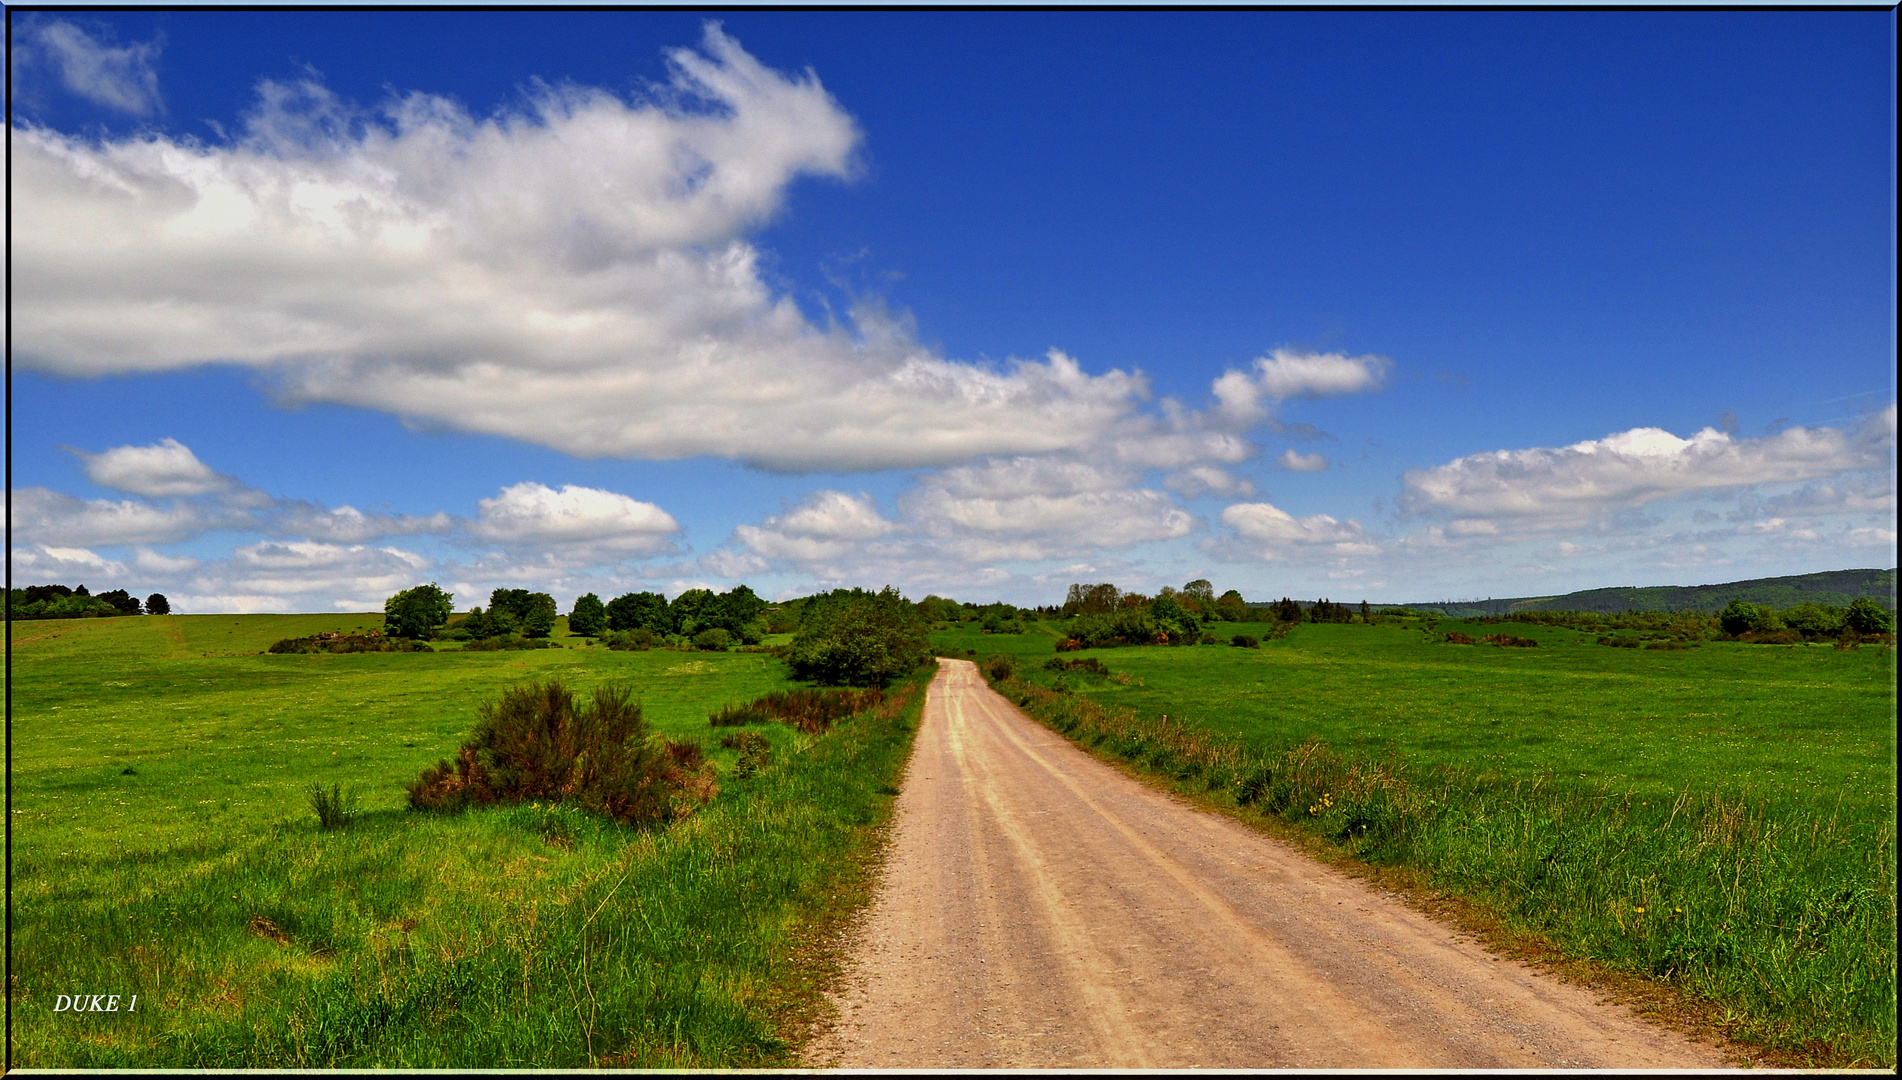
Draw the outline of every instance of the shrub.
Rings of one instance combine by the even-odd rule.
[[[1736,637],[1753,632],[1764,632],[1782,629],[1782,624],[1773,609],[1733,599],[1719,615],[1719,623],[1724,633]]]
[[[153,593],[146,598],[145,609],[148,614],[157,615],[166,615],[171,613],[171,608],[168,599],[161,593]]]
[[[1488,643],[1506,647],[1536,647],[1539,643],[1534,639],[1523,638],[1501,633],[1485,636],[1482,640]]]
[[[983,672],[988,679],[995,680],[1002,680],[1010,678],[1014,671],[1014,660],[1006,654],[993,654],[984,661]]]
[[[353,653],[376,652],[422,652],[431,651],[428,645],[416,640],[385,637],[379,634],[343,634],[328,632],[306,637],[279,639],[266,652],[273,654]]]
[[[1046,669],[1062,672],[1075,671],[1102,677],[1108,677],[1111,671],[1099,658],[1091,657],[1071,660],[1053,659],[1044,665]],[[1007,675],[995,677],[1002,678],[1009,677]]]
[[[511,635],[505,635],[472,642],[463,647],[463,652],[484,651],[536,650],[561,647],[546,639],[527,639]]]
[[[317,816],[321,830],[332,831],[348,828],[353,822],[358,811],[358,796],[355,790],[344,792],[339,784],[333,784],[327,792],[321,783],[313,782],[307,794],[307,801]]]
[[[692,638],[693,647],[702,651],[724,651],[733,644],[733,635],[723,628],[716,628],[701,631]]]
[[[602,638],[609,649],[619,651],[645,651],[663,643],[659,635],[644,627],[623,631],[611,631]]]
[[[446,760],[424,770],[408,790],[411,809],[457,810],[473,805],[541,799],[577,802],[587,810],[630,823],[680,818],[718,792],[699,744],[652,738],[640,708],[625,687],[611,684],[598,687],[587,706],[578,707],[572,694],[557,681],[511,687],[497,700],[478,707],[478,722],[453,763]]]
[[[1237,634],[1232,636],[1230,643],[1233,647],[1254,648],[1259,648],[1260,643],[1258,638],[1249,635]]]
[[[1447,643],[1456,644],[1476,644],[1475,640],[1469,636],[1459,632],[1448,632],[1445,639]]]
[[[922,623],[914,607],[890,586],[876,594],[858,590],[841,590],[806,601],[800,632],[793,642],[788,659],[796,679],[832,685],[879,686],[932,660],[932,652]]]
[[[727,706],[708,717],[711,726],[732,726],[773,721],[783,722],[811,734],[823,733],[837,720],[874,708],[884,700],[884,693],[875,687],[857,691],[801,689],[769,693],[743,706]]]
[[[1802,634],[1795,630],[1784,628],[1746,631],[1737,638],[1745,642],[1777,645],[1798,644],[1805,640]]]
[[[761,734],[749,731],[723,737],[720,742],[723,748],[739,749],[740,754],[729,774],[737,779],[746,779],[763,771],[770,761],[770,742]]]

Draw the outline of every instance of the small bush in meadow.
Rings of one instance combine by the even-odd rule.
[[[454,810],[469,806],[540,799],[576,802],[587,809],[628,823],[672,819],[685,815],[718,792],[699,744],[652,738],[639,706],[625,687],[610,684],[597,689],[587,706],[578,706],[572,694],[558,682],[526,684],[506,690],[498,701],[479,705],[479,721],[453,763],[446,760],[424,770],[408,790],[411,809]]]
[[[1110,670],[1098,657],[1085,658],[1069,660],[1058,658],[1050,660],[1044,665],[1046,669],[1062,672],[1078,672],[1103,677],[1110,676]]]
[[[736,779],[746,779],[758,774],[770,763],[771,743],[758,732],[746,731],[722,737],[720,745],[724,748],[740,750],[739,757],[729,774]]]
[[[1522,638],[1502,633],[1484,636],[1481,640],[1498,646],[1509,647],[1536,647],[1539,643],[1534,639]]]
[[[1465,645],[1476,644],[1475,639],[1465,634],[1455,631],[1447,633],[1445,640],[1450,644],[1465,644]]]
[[[1008,654],[993,654],[984,661],[983,672],[988,679],[995,680],[1001,680],[1010,678],[1014,670],[1014,662]]]
[[[1230,643],[1233,647],[1250,648],[1259,648],[1260,642],[1257,637],[1243,634],[1236,634],[1231,637]]]
[[[356,791],[344,792],[340,784],[333,784],[327,792],[321,783],[313,782],[307,794],[307,802],[317,816],[321,830],[332,831],[348,828],[353,822],[358,810],[358,797]]]
[[[770,693],[742,706],[729,705],[708,716],[711,726],[733,726],[777,721],[786,723],[810,734],[825,732],[836,720],[872,709],[885,700],[885,694],[876,687],[860,690],[828,690],[800,689]]]
[[[703,651],[724,651],[734,644],[734,636],[724,628],[712,628],[696,634],[692,639],[694,648]]]

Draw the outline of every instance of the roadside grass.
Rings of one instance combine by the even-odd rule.
[[[1895,1065],[1895,860],[1894,651],[1718,644],[1678,651],[1611,650],[1563,630],[1514,628],[1542,641],[1537,649],[1445,645],[1406,628],[1311,625],[1259,650],[1223,646],[1085,650],[1111,667],[1110,678],[1050,672],[1041,663],[1055,653],[1017,650],[1017,677],[999,687],[1055,729],[1249,821],[1297,829],[1364,863],[1421,870],[1432,887],[1466,899],[1514,933],[1548,943],[1559,954],[1674,988],[1713,1026],[1787,1064]]]
[[[767,768],[743,780],[727,775],[739,751],[719,747],[707,710],[790,686],[782,665],[761,654],[564,650],[475,654],[241,655],[285,636],[354,628],[364,616],[160,616],[79,622],[14,624],[14,1065],[20,1067],[169,1067],[770,1066],[791,1064],[802,1025],[816,1014],[831,957],[822,943],[829,928],[869,898],[867,871],[915,725],[927,671],[888,697],[886,706],[813,736],[774,724],[757,729],[773,745]],[[449,817],[403,811],[403,787],[467,736],[478,701],[528,679],[559,679],[582,691],[615,679],[635,685],[652,725],[670,737],[698,739],[721,771],[721,795],[671,828],[632,829],[556,805],[495,807]],[[308,804],[312,787],[363,793],[350,828],[323,831]],[[55,995],[81,992],[140,996],[136,1014],[53,1014]]]

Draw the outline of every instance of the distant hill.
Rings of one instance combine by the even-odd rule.
[[[1400,605],[1419,610],[1439,610],[1452,617],[1506,614],[1521,611],[1581,611],[1611,613],[1633,610],[1658,611],[1719,611],[1735,598],[1784,610],[1809,601],[1844,608],[1857,598],[1867,596],[1890,611],[1895,611],[1896,568],[1886,569],[1854,569],[1694,586],[1616,587],[1581,591],[1555,596],[1491,599],[1483,601],[1429,601]]]

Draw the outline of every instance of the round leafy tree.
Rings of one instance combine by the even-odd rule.
[[[384,607],[386,632],[393,636],[408,638],[424,638],[447,622],[451,609],[451,595],[431,583],[400,592],[386,600]]]

